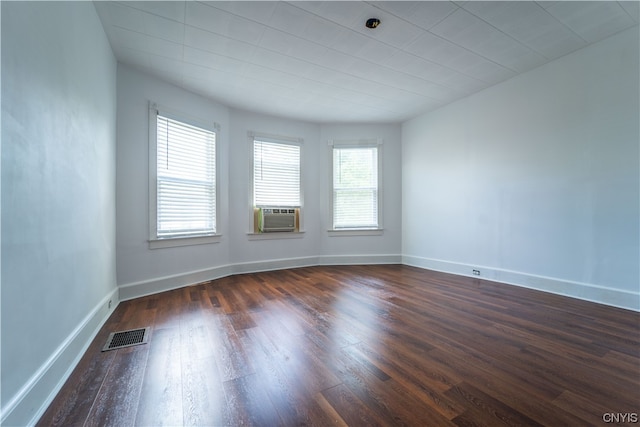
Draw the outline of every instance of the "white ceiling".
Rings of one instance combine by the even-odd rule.
[[[232,107],[315,122],[400,122],[464,97],[638,24],[639,2],[515,1],[511,2],[451,1],[222,1],[206,2],[184,1],[94,2],[117,59],[169,82]],[[363,24],[370,17],[381,19],[381,25],[372,31]]]

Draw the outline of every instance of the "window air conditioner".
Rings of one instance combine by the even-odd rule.
[[[260,208],[260,217],[259,228],[260,232],[291,232],[295,230],[296,214],[296,209],[292,208]]]

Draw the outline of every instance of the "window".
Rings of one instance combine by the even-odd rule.
[[[200,241],[184,241],[180,244],[207,243],[211,241],[201,239],[216,235],[216,138],[215,125],[204,127],[191,121],[187,122],[152,107],[150,133],[156,137],[151,146],[151,200],[151,241],[174,239],[200,238]]]
[[[332,159],[333,169],[332,192],[332,214],[334,230],[375,230],[381,228],[380,214],[380,177],[379,168],[380,146],[377,140],[367,141],[337,142],[332,142]]]
[[[300,186],[300,144],[271,140],[255,137],[253,145],[253,152],[254,166],[253,171],[254,207],[300,207],[301,203]]]
[[[252,158],[253,212],[252,217],[253,231],[250,235],[250,239],[259,238],[280,238],[300,236],[301,222],[300,210],[302,205],[301,178],[301,149],[302,140],[294,138],[271,136],[260,134],[249,133],[252,143]],[[286,236],[281,233],[272,234],[276,231],[285,232],[297,232]]]

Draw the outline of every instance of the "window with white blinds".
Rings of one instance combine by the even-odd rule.
[[[300,160],[301,148],[300,144],[289,142],[282,142],[255,137],[253,144],[253,193],[255,207],[266,207],[270,206],[283,207],[292,207],[296,208],[301,206],[300,173]]]
[[[333,145],[333,197],[332,201],[333,219],[333,226],[334,230],[345,229],[379,229],[379,195],[378,146],[341,146]]]
[[[156,125],[157,134],[156,143],[156,239],[187,237],[208,236],[216,234],[216,132],[175,120],[158,113]]]

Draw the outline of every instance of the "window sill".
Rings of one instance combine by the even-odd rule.
[[[210,236],[184,237],[171,238],[157,239],[153,239],[149,240],[149,249],[157,249],[174,247],[199,245],[208,244],[219,243],[221,240],[221,235],[214,235]]]
[[[304,231],[300,231],[296,232],[277,232],[255,233],[247,233],[248,239],[251,240],[264,240],[287,239],[296,239],[303,238],[305,233]]]
[[[327,230],[329,237],[356,236],[372,236],[383,235],[384,229],[380,228],[376,229],[339,229]]]

